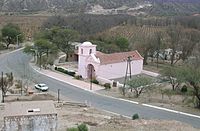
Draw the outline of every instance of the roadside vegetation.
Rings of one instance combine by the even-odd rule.
[[[23,34],[19,27],[19,26],[16,25],[11,23],[9,23],[4,26],[3,27],[1,30],[0,37],[0,49],[2,49],[2,50],[6,48],[7,50],[11,44],[18,46],[19,46],[19,43],[23,42]]]

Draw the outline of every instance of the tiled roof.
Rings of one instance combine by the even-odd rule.
[[[101,65],[107,64],[118,63],[125,61],[126,61],[129,56],[133,57],[130,59],[133,60],[143,60],[143,57],[137,52],[139,51],[130,51],[130,52],[114,53],[110,54],[98,53],[97,52],[96,57],[100,59]]]

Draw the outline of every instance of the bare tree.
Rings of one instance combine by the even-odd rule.
[[[164,68],[161,72],[162,75],[167,78],[167,79],[171,85],[172,86],[172,90],[174,90],[174,91],[178,89],[182,81],[181,80],[176,78],[177,77],[180,75],[177,68],[173,67],[166,67],[168,68]]]
[[[174,65],[175,61],[175,56],[176,52],[178,49],[180,45],[180,41],[182,40],[182,33],[183,27],[179,26],[181,25],[177,25],[175,26],[170,26],[167,31],[167,33],[169,37],[169,46],[172,50],[171,59],[170,57],[171,61],[171,65]]]
[[[197,44],[200,42],[200,32],[198,30],[192,29],[188,29],[184,30],[184,36],[182,40],[181,41],[181,49],[182,53],[181,58],[183,61],[187,60],[187,59],[192,53],[192,52]]]
[[[158,67],[158,63],[160,52],[161,54],[161,52],[162,47],[163,49],[164,43],[162,39],[163,39],[162,32],[158,31],[160,32],[156,32],[155,35],[155,42],[154,46],[155,46],[156,57],[157,69]]]
[[[6,76],[3,76],[3,72],[2,71],[2,75],[0,79],[1,79],[1,84],[0,82],[2,93],[2,102],[4,102],[4,98],[6,94],[10,88],[13,84],[14,80],[13,73],[12,72],[10,73],[6,73]]]
[[[141,93],[142,93],[144,89],[150,86],[151,86],[152,82],[153,83],[152,79],[145,77],[138,77],[134,78],[128,81],[128,85],[130,89],[133,89],[136,95],[136,97],[139,97]]]

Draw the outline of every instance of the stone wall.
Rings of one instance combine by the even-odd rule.
[[[14,116],[4,117],[4,130],[7,131],[56,131],[57,129],[57,114],[49,114],[45,115],[37,115],[19,116]]]

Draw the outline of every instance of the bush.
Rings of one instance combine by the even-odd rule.
[[[98,83],[100,82],[95,79],[91,80],[91,82],[95,84],[100,84]]]
[[[81,75],[77,75],[76,74],[75,79],[79,80],[83,78],[82,77]]]
[[[3,50],[7,48],[3,45],[4,44],[0,42],[0,50]]]
[[[185,84],[181,89],[182,94],[183,93],[185,93],[189,90],[187,90],[187,86]]]
[[[22,88],[22,81],[20,80],[16,80],[15,88],[16,87],[18,89]]]
[[[67,75],[67,71],[64,69],[59,67],[58,66],[56,70],[62,72],[62,73],[66,73]]]
[[[139,119],[139,115],[137,113],[132,116],[132,120],[134,120]]]
[[[68,71],[64,69],[59,67],[55,67],[55,71],[56,70],[60,72],[67,74],[74,77],[76,73],[72,71]]]
[[[81,131],[88,131],[88,128],[86,124],[82,123],[83,124],[78,125],[78,130]]]
[[[80,130],[76,127],[71,127],[73,128],[68,128],[67,131],[78,131]]]
[[[67,74],[74,77],[75,76],[75,72],[70,72],[72,71],[68,72],[67,70],[67,73],[65,74]]]
[[[105,89],[111,89],[111,84],[109,83],[105,83],[104,85]]]

